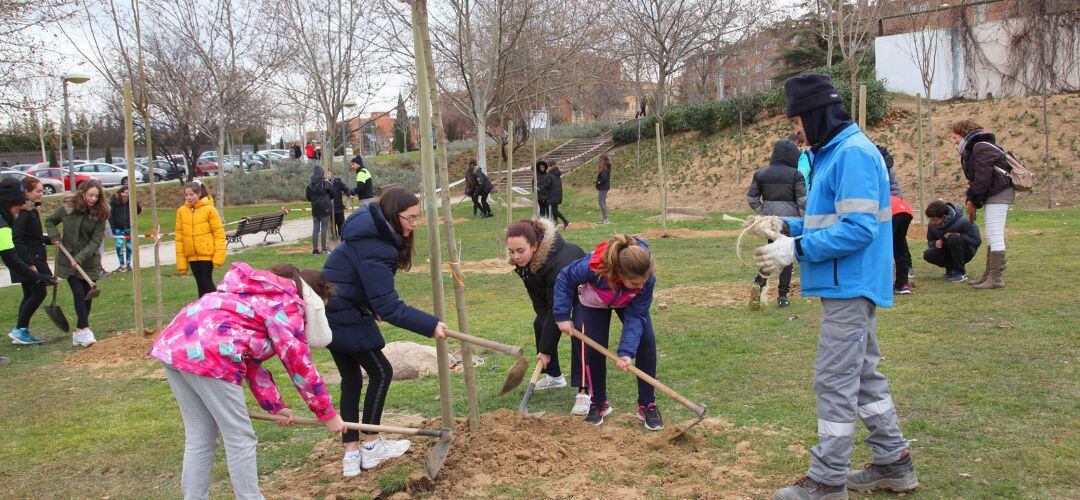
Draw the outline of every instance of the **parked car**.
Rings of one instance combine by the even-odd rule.
[[[215,175],[219,167],[216,161],[212,161],[209,159],[200,159],[196,165],[195,176],[204,176]]]
[[[216,151],[211,150],[209,151],[204,151],[200,154],[199,158],[200,160],[218,156]]]
[[[71,191],[70,178],[68,170],[57,168],[42,168],[32,170],[27,173],[45,181],[45,179],[52,179],[63,182],[63,189],[66,191]],[[75,175],[76,187],[87,181],[94,179],[86,174],[77,173]]]
[[[154,182],[160,182],[168,179],[169,171],[164,166],[172,167],[169,162],[162,160],[154,161]],[[141,174],[142,178],[141,182],[148,182],[150,178],[148,173],[149,169],[148,165],[145,163],[137,163],[136,170]]]
[[[16,164],[11,167],[10,170],[15,171],[22,172],[26,172],[34,168],[35,168],[35,164]]]
[[[90,163],[85,165],[75,166],[76,173],[82,173],[101,181],[102,185],[106,187],[119,186],[127,183],[129,174],[127,169],[122,167],[106,163]],[[140,172],[135,171],[135,183],[142,182],[143,176]]]
[[[13,178],[20,181],[27,177],[36,178],[42,183],[44,192],[47,195],[55,194],[64,190],[64,182],[57,179],[47,178],[38,178],[32,175],[23,172],[11,170],[0,173],[0,178]]]
[[[275,159],[287,159],[290,155],[290,151],[285,149],[269,149],[265,150],[257,151],[257,154],[264,155],[272,155],[278,157]]]

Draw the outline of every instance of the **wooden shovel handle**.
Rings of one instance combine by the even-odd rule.
[[[94,281],[89,278],[82,268],[72,256],[61,243],[57,240],[56,245],[61,251],[71,262],[76,270],[81,276],[88,284],[94,285]]]
[[[411,435],[415,435],[431,437],[442,437],[442,432],[437,430],[427,429],[418,429],[403,427],[363,424],[357,423],[345,422],[346,427],[352,430],[372,432],[383,432],[391,434]],[[264,413],[250,413],[250,418],[258,420],[272,421],[277,422],[286,417]],[[299,424],[317,426],[323,425],[322,422],[316,419],[304,417],[294,417],[293,421]]]
[[[450,329],[445,330],[447,336],[458,340],[490,349],[512,356],[519,357],[523,356],[524,350],[519,346],[513,346],[473,336]]]
[[[668,387],[653,377],[645,373],[631,364],[629,371],[642,380],[688,408],[699,417],[705,413],[705,406],[693,402]],[[595,341],[587,337],[582,333],[576,329],[572,329],[571,336],[577,338],[615,362],[619,362],[621,358]]]
[[[536,384],[542,371],[544,366],[537,362],[536,366],[532,375],[529,382],[532,386]]]

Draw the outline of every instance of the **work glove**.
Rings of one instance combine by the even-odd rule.
[[[756,248],[753,253],[756,265],[761,271],[766,276],[775,274],[782,270],[783,268],[796,262],[795,249],[795,239],[779,234],[772,243]]]
[[[779,217],[773,216],[749,216],[746,220],[743,226],[749,233],[768,240],[776,240],[782,233],[784,223]]]

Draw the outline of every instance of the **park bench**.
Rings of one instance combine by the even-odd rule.
[[[246,247],[242,240],[242,236],[265,232],[264,241],[272,234],[278,235],[282,242],[284,239],[280,232],[286,213],[283,211],[269,213],[254,215],[242,218],[235,229],[226,233],[227,243],[240,243],[242,247]]]

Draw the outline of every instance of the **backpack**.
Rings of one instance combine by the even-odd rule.
[[[1014,154],[1003,149],[995,144],[989,143],[1001,152],[1009,168],[1007,171],[999,166],[995,165],[995,170],[1009,180],[1016,191],[1021,192],[1027,192],[1033,189],[1035,181],[1035,174],[1024,165]]]

